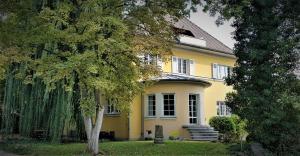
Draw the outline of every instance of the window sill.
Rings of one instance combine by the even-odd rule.
[[[119,117],[120,115],[120,113],[116,114],[104,114],[105,116],[110,117]]]
[[[222,79],[212,78],[213,81],[224,82],[225,80],[226,79]]]
[[[145,116],[144,119],[156,119],[158,117],[154,116]]]
[[[160,119],[173,120],[177,118],[176,116],[162,116],[164,117],[160,117]]]

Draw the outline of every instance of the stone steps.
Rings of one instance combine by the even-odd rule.
[[[218,140],[218,136],[191,136],[191,139],[194,140],[204,140],[213,141]]]
[[[193,125],[191,126],[183,126],[183,128],[186,128],[190,134],[191,138],[191,140],[200,141],[214,141],[218,140],[218,131],[215,131],[212,127],[206,126],[197,126]]]

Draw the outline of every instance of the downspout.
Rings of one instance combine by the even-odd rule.
[[[131,140],[130,129],[131,124],[130,123],[131,113],[129,112],[127,117],[128,119],[128,140]]]
[[[145,139],[144,136],[144,96],[142,92],[141,95],[141,139],[144,140]]]

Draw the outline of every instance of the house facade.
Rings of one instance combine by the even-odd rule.
[[[190,21],[184,18],[174,24],[175,29],[181,30],[178,36],[178,41],[172,49],[172,56],[169,56],[168,61],[159,64],[163,72],[161,76],[154,79],[156,83],[148,88],[134,99],[131,105],[131,112],[128,114],[124,113],[120,113],[112,106],[108,105],[103,123],[102,131],[113,132],[117,139],[123,139],[136,140],[146,138],[153,138],[155,131],[155,125],[162,125],[165,139],[174,136],[190,139],[193,138],[188,128],[191,127],[195,128],[208,127],[209,119],[214,116],[221,115],[229,115],[231,110],[224,104],[226,93],[233,91],[232,87],[225,85],[224,78],[230,74],[235,63],[236,59],[233,54],[231,49],[226,46]]]

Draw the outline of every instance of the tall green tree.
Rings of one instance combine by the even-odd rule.
[[[37,80],[44,85],[46,93],[61,87],[67,92],[72,92],[75,78],[80,90],[80,107],[83,115],[85,128],[88,141],[88,148],[94,155],[98,154],[98,140],[103,118],[104,109],[103,97],[113,99],[119,109],[126,109],[136,94],[142,90],[144,86],[140,80],[146,80],[150,77],[159,74],[159,69],[154,65],[143,64],[138,56],[147,53],[163,57],[170,52],[170,47],[175,39],[170,27],[171,23],[166,17],[168,16],[175,20],[180,17],[188,15],[191,10],[195,10],[196,0],[2,0],[0,6],[1,19],[0,24],[0,73],[1,79],[10,74],[16,77],[23,83],[35,85]],[[68,101],[60,105],[70,105]],[[8,72],[10,68],[14,72]]]
[[[234,53],[237,57],[236,65],[233,70],[233,74],[226,82],[234,87],[235,91],[227,96],[227,104],[232,108],[233,112],[249,121],[247,127],[248,131],[253,139],[261,143],[271,151],[280,155],[295,154],[299,152],[300,124],[300,112],[299,107],[300,103],[299,80],[296,79],[294,72],[299,61],[299,44],[300,12],[300,1],[296,0],[235,0],[219,1],[207,0],[203,3],[205,11],[209,11],[213,15],[220,14],[216,24],[222,24],[223,21],[232,18],[233,22],[232,26],[235,27],[234,38],[237,42],[234,48]]]

